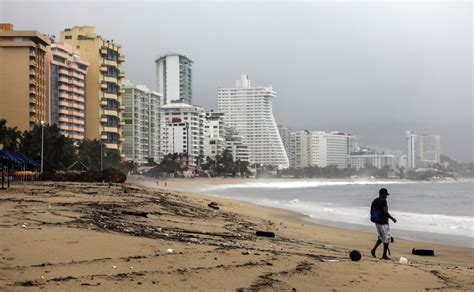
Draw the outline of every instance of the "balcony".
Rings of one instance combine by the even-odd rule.
[[[122,71],[121,71],[118,76],[120,77],[118,78],[125,78],[125,73]]]
[[[117,133],[118,133],[118,128],[116,127],[109,127],[105,126],[103,129],[104,132]]]
[[[101,83],[100,86],[102,89],[106,89],[107,88],[107,84],[105,83]]]
[[[115,110],[104,110],[103,113],[104,115],[108,115],[118,117],[118,112]]]
[[[113,77],[109,77],[108,76],[104,77],[104,79],[106,82],[117,83],[118,83],[118,82],[117,78]]]
[[[117,98],[119,97],[115,94],[111,93],[104,93],[104,98],[115,100],[119,99]]]
[[[101,65],[100,70],[102,72],[107,72],[108,68],[107,70],[107,66],[103,65]]]
[[[36,76],[36,71],[34,69],[30,69],[29,74],[35,76]]]
[[[29,54],[30,57],[36,57],[36,55],[35,51],[30,51]]]
[[[35,60],[30,60],[29,63],[30,66],[36,66],[37,64]]]
[[[119,124],[121,126],[125,126],[125,122],[124,121],[120,121]]]
[[[107,149],[118,149],[118,145],[115,143],[104,143]]]
[[[101,135],[101,139],[104,140],[108,139],[107,138],[107,135]]]
[[[100,53],[104,55],[107,55],[107,49],[103,48],[101,50],[100,48]]]
[[[104,60],[104,64],[110,66],[117,67],[117,62],[112,60]]]
[[[119,91],[120,94],[124,94],[125,93],[125,89],[121,88]]]
[[[120,55],[118,59],[119,62],[125,62],[125,56],[124,55]]]
[[[121,142],[125,142],[126,138],[125,140],[125,137],[120,137],[118,140]]]
[[[100,103],[101,106],[107,106],[107,101],[105,100],[101,100]]]
[[[100,122],[103,123],[107,123],[107,118],[104,118],[104,117],[100,119]]]
[[[121,110],[125,110],[125,105],[120,105],[119,108]]]
[[[36,89],[34,88],[30,88],[29,91],[30,94],[36,94]]]

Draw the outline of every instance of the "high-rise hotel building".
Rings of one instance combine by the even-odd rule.
[[[85,139],[85,100],[86,76],[89,63],[80,58],[79,52],[70,44],[62,43],[53,43],[49,49],[50,69],[50,74],[49,78],[50,86],[50,122],[53,125],[57,125],[63,135],[78,141]]]
[[[188,162],[189,166],[197,166],[199,157],[204,154],[204,127],[206,116],[205,109],[182,102],[172,102],[162,107],[161,122],[162,131],[161,138],[161,147],[163,155],[178,153],[181,154],[187,154]]]
[[[89,67],[86,79],[86,100],[85,104],[86,112],[86,130],[85,135],[87,139],[101,139],[109,149],[116,149],[122,152],[122,145],[124,141],[123,134],[123,127],[125,124],[121,117],[124,110],[122,103],[122,96],[124,91],[121,85],[121,80],[125,77],[122,65],[125,59],[120,46],[96,34],[95,27],[91,26],[76,26],[62,31],[60,37],[61,41],[72,45],[76,50],[80,52],[82,58],[89,62]]]
[[[423,134],[421,135],[416,134],[414,131],[406,131],[407,155],[407,165],[409,169],[413,169],[423,167],[429,167],[435,164],[440,164],[441,148],[440,135]]]
[[[161,95],[143,85],[136,85],[125,79],[123,86],[125,90],[124,99],[125,110],[123,117],[125,122],[124,133],[125,140],[123,148],[127,160],[131,160],[141,164],[147,163],[148,159],[152,159],[158,164],[162,158],[160,144],[161,131],[160,126],[161,112],[161,108],[163,104],[163,99]]]
[[[156,66],[156,79],[157,91],[164,96],[166,103],[170,103],[172,101],[176,101],[183,100],[189,104],[192,104],[192,67],[193,61],[184,55],[173,53],[169,53],[159,57],[159,58],[155,60]]]
[[[12,24],[0,23],[0,118],[6,119],[9,126],[16,127],[22,131],[29,130],[36,124],[40,124],[41,120],[49,123],[49,113],[48,90],[47,78],[48,74],[48,63],[46,59],[47,49],[51,42],[48,37],[37,31],[16,31]]]
[[[272,111],[272,99],[276,97],[276,92],[270,87],[251,87],[249,77],[245,74],[241,76],[241,80],[237,80],[235,88],[220,88],[218,91],[218,111],[224,113],[224,121],[226,126],[235,128],[243,137],[244,143],[248,145],[250,152],[250,159],[251,163],[276,166],[280,168],[289,168],[289,161],[278,130]]]

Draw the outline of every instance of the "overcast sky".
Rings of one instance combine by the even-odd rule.
[[[78,25],[95,25],[99,34],[121,45],[126,56],[126,78],[137,84],[144,84],[155,89],[155,59],[157,55],[171,51],[183,53],[193,60],[193,102],[208,109],[216,107],[217,87],[231,87],[242,73],[248,73],[253,85],[272,85],[277,94],[274,104],[274,113],[277,123],[296,129],[348,131],[357,135],[361,145],[377,145],[382,148],[405,150],[405,131],[411,129],[421,133],[440,134],[442,141],[442,152],[454,158],[474,162],[473,143],[473,38],[472,3],[468,1],[455,3],[405,2],[260,2],[175,2],[103,1],[99,3],[74,1],[44,1],[0,0],[0,21],[14,23],[18,30],[36,30],[58,36],[62,29]]]

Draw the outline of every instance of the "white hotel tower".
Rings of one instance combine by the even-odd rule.
[[[236,88],[220,88],[218,91],[218,111],[224,113],[224,121],[226,126],[235,128],[243,138],[243,142],[249,147],[250,153],[250,162],[259,164],[276,166],[280,168],[289,168],[289,161],[282,142],[272,111],[272,99],[276,96],[276,92],[270,87],[251,87],[247,74],[241,75],[241,80],[236,80]]]

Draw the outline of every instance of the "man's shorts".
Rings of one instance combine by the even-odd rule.
[[[378,238],[384,243],[389,243],[391,238],[389,224],[375,224],[378,232]]]

